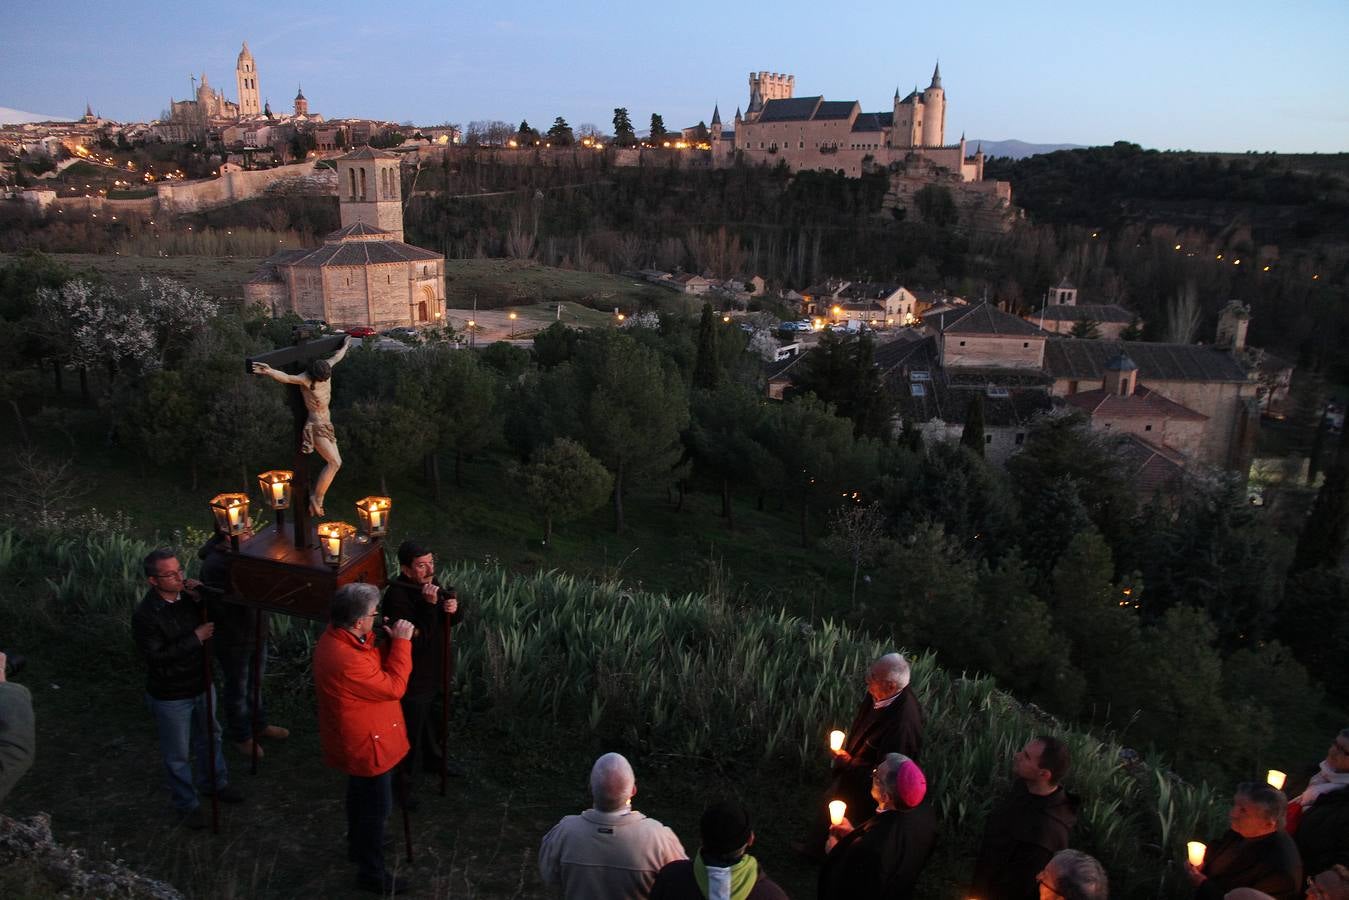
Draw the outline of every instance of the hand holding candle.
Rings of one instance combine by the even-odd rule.
[[[1267,771],[1267,782],[1277,790],[1282,790],[1286,779],[1286,773],[1272,769]]]
[[[1203,865],[1207,848],[1204,843],[1197,841],[1189,841],[1187,845],[1188,860],[1191,866],[1198,868]]]
[[[839,730],[832,730],[829,736],[829,745],[832,752],[837,754],[843,747],[845,736],[844,732]]]
[[[838,800],[833,800],[828,805],[831,823],[836,826],[842,824],[846,813],[847,805],[844,801]]]

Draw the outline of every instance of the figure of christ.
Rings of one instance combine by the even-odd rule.
[[[302,432],[301,453],[317,452],[326,464],[317,479],[309,501],[309,512],[316,517],[324,515],[323,503],[327,491],[341,466],[341,460],[329,411],[332,368],[341,361],[355,339],[348,336],[343,345],[330,358],[311,360],[304,375],[292,375],[275,369],[266,363],[254,362],[250,365],[254,374],[267,376],[281,383],[299,387],[308,415]]]

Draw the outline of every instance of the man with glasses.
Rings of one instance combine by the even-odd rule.
[[[1096,859],[1081,851],[1068,849],[1057,852],[1040,872],[1036,879],[1039,890],[1039,900],[1108,900],[1108,878],[1103,868]]]
[[[1349,727],[1335,735],[1324,759],[1303,790],[1289,802],[1287,817],[1287,830],[1293,835],[1307,872],[1319,872],[1337,864],[1349,865],[1349,788],[1349,737]]]
[[[376,893],[405,893],[409,883],[387,871],[383,856],[385,822],[392,806],[392,772],[410,749],[400,704],[412,667],[411,641],[414,626],[404,619],[387,626],[381,613],[379,589],[368,583],[351,583],[338,589],[330,606],[329,623],[314,651],[313,670],[318,703],[319,734],[324,763],[348,774],[346,804],[348,831],[348,860],[358,863],[357,887]],[[390,638],[382,648],[376,640],[377,629]]]
[[[229,803],[242,802],[244,796],[230,784],[213,709],[209,718],[209,730],[215,740],[208,743],[208,681],[205,667],[205,642],[213,637],[214,625],[204,619],[200,599],[193,592],[201,583],[186,577],[174,550],[158,549],[147,555],[142,564],[150,588],[132,615],[132,636],[147,665],[146,702],[155,719],[161,755],[173,804],[181,823],[194,830],[207,827],[198,793]],[[210,754],[214,754],[214,785],[210,780]]]

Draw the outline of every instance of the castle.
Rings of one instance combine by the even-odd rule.
[[[724,130],[719,111],[716,107],[709,130],[714,166],[730,165],[737,159],[752,164],[785,162],[793,171],[805,169],[836,170],[855,178],[871,167],[882,167],[918,156],[970,183],[983,182],[984,156],[980,147],[969,157],[964,136],[948,147],[945,142],[946,100],[938,64],[928,87],[920,92],[916,88],[902,99],[897,89],[890,112],[863,112],[858,101],[827,101],[821,96],[795,97],[795,76],[763,71],[749,74],[749,102],[744,114],[737,108],[733,132]]]

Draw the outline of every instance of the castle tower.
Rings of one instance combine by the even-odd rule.
[[[237,58],[236,73],[239,101],[239,118],[244,119],[261,115],[261,104],[255,62],[245,41]]]
[[[1127,354],[1122,353],[1107,361],[1105,366],[1106,370],[1104,379],[1103,388],[1114,396],[1123,397],[1131,397],[1135,393],[1136,387],[1138,367]]]
[[[945,103],[938,62],[935,67],[931,83],[922,95],[923,104],[925,108],[922,117],[922,127],[919,139],[919,146],[936,147],[944,146]]]
[[[302,91],[302,87],[297,88],[297,94],[294,100],[294,116],[308,116],[308,103]]]
[[[390,232],[395,241],[404,241],[399,158],[390,152],[364,146],[335,160],[337,168],[341,223],[343,227],[355,224],[365,224]]]
[[[721,138],[723,127],[719,112],[719,104],[714,104],[714,110],[709,131],[712,142],[719,142]]]
[[[1247,333],[1250,317],[1250,307],[1237,300],[1228,301],[1219,316],[1215,344],[1216,348],[1239,352],[1245,350]]]

